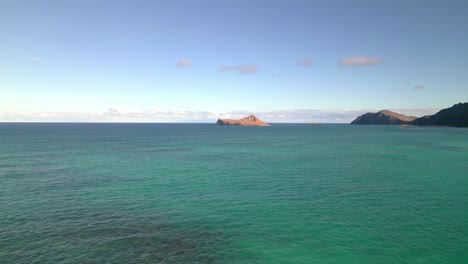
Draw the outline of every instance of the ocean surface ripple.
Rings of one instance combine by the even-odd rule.
[[[207,124],[64,124],[2,123],[0,127],[0,263],[421,263],[468,263],[468,129],[440,127],[358,126],[342,125],[309,126],[303,125],[274,125],[270,127],[219,127]]]

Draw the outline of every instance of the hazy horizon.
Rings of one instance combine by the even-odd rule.
[[[344,124],[349,123],[358,116],[368,112],[375,112],[387,109],[365,109],[355,110],[343,109],[321,110],[292,110],[261,112],[236,111],[225,113],[219,113],[200,111],[159,111],[152,109],[140,112],[124,111],[122,112],[115,109],[110,109],[102,113],[56,112],[42,113],[38,115],[35,113],[23,113],[12,115],[4,114],[0,116],[1,122],[50,122],[117,123],[214,123],[218,118],[225,119],[239,119],[254,114],[263,120],[269,123],[335,123]],[[389,109],[392,111],[410,116],[415,116],[420,117],[425,115],[434,114],[441,109]]]

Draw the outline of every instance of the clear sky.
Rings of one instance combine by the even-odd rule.
[[[0,121],[210,121],[219,117],[237,117],[247,113],[256,113],[267,121],[315,122],[348,122],[356,113],[378,109],[389,109],[411,114],[426,114],[468,99],[468,1],[420,1],[416,0],[406,1],[311,1],[240,0],[212,1],[86,1],[38,1],[4,0],[0,2]]]

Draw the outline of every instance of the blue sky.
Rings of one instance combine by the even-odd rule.
[[[246,1],[36,1],[0,1],[0,121],[197,121],[214,121],[219,117],[238,117],[247,113],[255,113],[269,121],[314,122],[347,122],[361,112],[379,109],[390,109],[409,114],[428,114],[456,103],[468,101],[468,1]]]

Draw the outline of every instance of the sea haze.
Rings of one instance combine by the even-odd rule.
[[[468,148],[468,129],[440,127],[361,126],[341,125],[312,126],[285,124],[268,127],[219,127],[212,124],[87,124],[1,123],[0,128],[0,263],[309,263],[461,263],[467,260]]]

